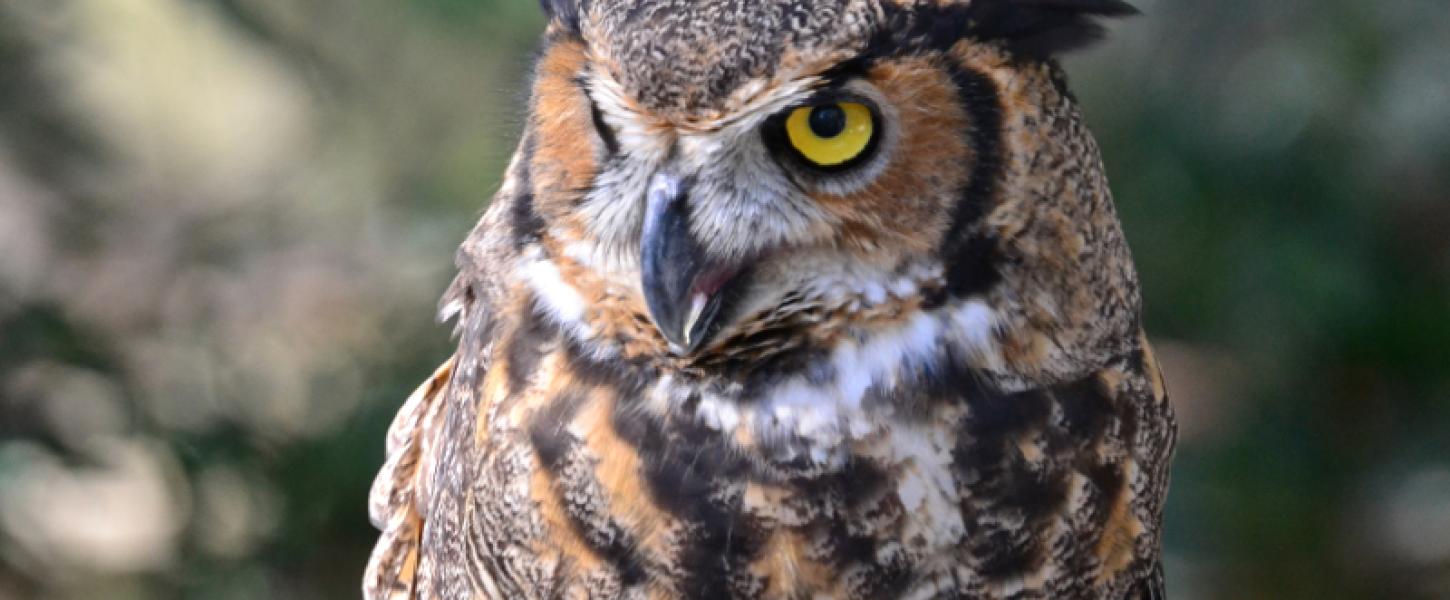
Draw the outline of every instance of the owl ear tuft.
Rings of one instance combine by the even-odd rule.
[[[576,35],[580,34],[580,24],[581,4],[589,0],[539,0],[542,10],[551,23],[570,33]]]
[[[982,39],[1004,40],[1014,52],[1029,56],[1045,58],[1085,47],[1103,38],[1104,30],[1099,18],[1123,17],[1140,14],[1135,7],[1121,0],[973,0],[970,5],[969,34]]]

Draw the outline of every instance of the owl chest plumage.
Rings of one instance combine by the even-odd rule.
[[[962,365],[945,364],[932,348],[901,352],[893,365],[826,354],[813,376],[760,375],[768,380],[735,396],[655,363],[598,356],[539,313],[537,302],[519,302],[521,313],[477,365],[454,364],[449,374],[453,398],[435,414],[450,434],[436,441],[432,492],[420,509],[427,515],[416,574],[420,597],[543,598],[1120,598],[1153,568],[1148,559],[1157,510],[1153,498],[1166,410],[1146,346],[1084,379],[1046,388],[1008,391]],[[840,402],[854,375],[864,376],[862,397]]]

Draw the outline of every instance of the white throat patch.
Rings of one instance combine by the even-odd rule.
[[[785,377],[748,399],[726,392],[696,389],[683,377],[662,377],[651,394],[662,410],[684,410],[685,401],[693,392],[700,395],[694,416],[709,427],[728,433],[744,427],[749,436],[787,453],[807,452],[812,462],[826,466],[841,459],[847,443],[869,437],[892,420],[893,405],[866,399],[885,396],[905,385],[920,381],[924,372],[939,369],[949,357],[965,357],[977,366],[989,366],[1000,361],[994,333],[999,321],[995,311],[980,299],[951,302],[935,310],[920,312],[889,325],[855,327],[834,346],[818,368]],[[557,266],[535,249],[526,254],[517,268],[536,294],[541,310],[577,340],[591,341],[595,329],[585,320],[586,308],[582,295],[560,276]],[[824,276],[808,289],[845,306],[868,307],[918,292],[918,277],[939,275],[939,270],[918,269],[908,276],[852,271],[842,280]],[[593,358],[607,359],[618,354],[606,344],[582,344],[594,349]]]

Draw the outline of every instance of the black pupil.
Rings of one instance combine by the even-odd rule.
[[[832,138],[840,134],[846,127],[846,115],[839,105],[833,105],[815,106],[811,111],[808,122],[811,130],[814,134],[822,138]]]

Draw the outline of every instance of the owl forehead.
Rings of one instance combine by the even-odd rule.
[[[740,98],[748,89],[759,89],[759,83],[788,79],[824,69],[860,51],[880,23],[880,7],[867,0],[786,0],[764,1],[740,0],[617,0],[590,3],[581,26],[596,67],[611,76],[641,108],[666,116],[690,115],[714,119],[750,98]]]

